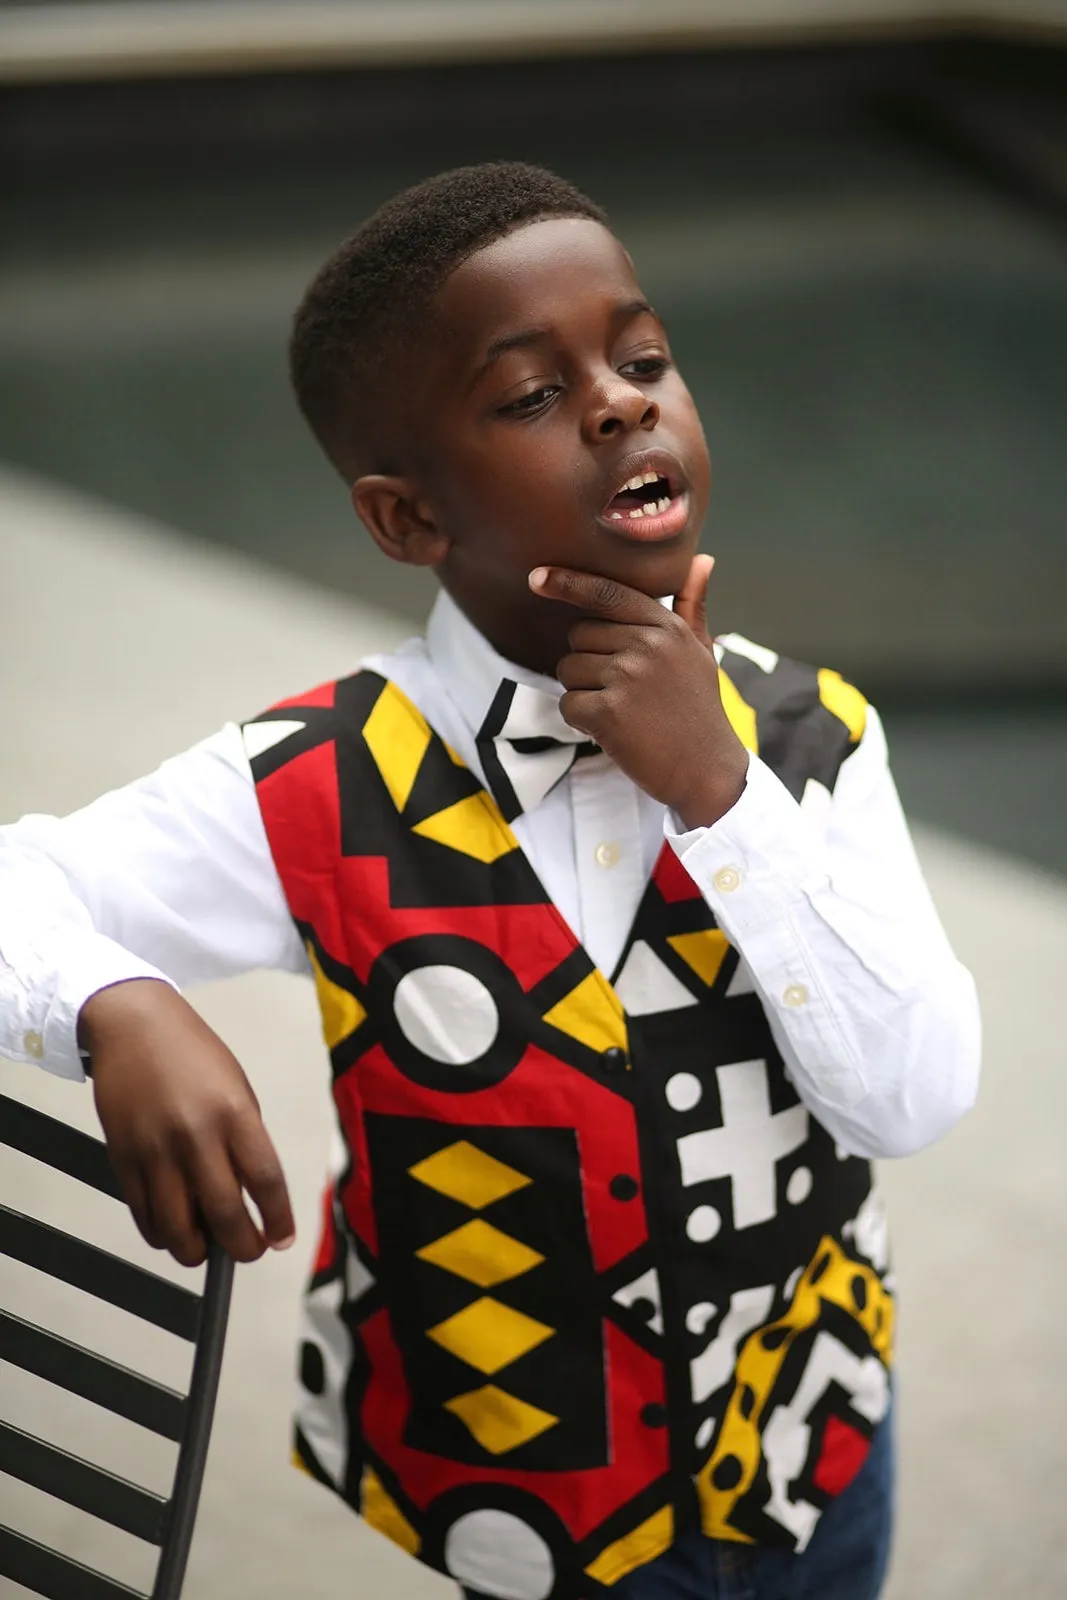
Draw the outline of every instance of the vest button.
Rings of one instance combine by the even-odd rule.
[[[639,1184],[633,1177],[627,1174],[619,1174],[612,1178],[609,1185],[609,1190],[613,1198],[619,1201],[629,1201],[635,1198],[639,1192]]]
[[[666,1409],[663,1405],[656,1403],[648,1403],[642,1409],[640,1415],[641,1420],[647,1427],[656,1428],[665,1426],[667,1421],[667,1414]]]
[[[610,1074],[626,1070],[628,1063],[627,1053],[621,1047],[610,1047],[602,1052],[600,1059],[602,1069]]]

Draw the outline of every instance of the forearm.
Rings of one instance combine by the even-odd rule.
[[[876,833],[873,847],[848,849],[849,824],[843,838],[830,820],[797,805],[763,764],[753,762],[744,796],[716,826],[672,837],[672,842],[745,964],[732,984],[735,994],[747,984],[758,992],[798,1093],[846,1151],[871,1156],[906,1155],[943,1135],[973,1105],[978,1079],[980,1028],[973,981],[954,956],[925,891],[887,772],[863,798],[862,828]]]

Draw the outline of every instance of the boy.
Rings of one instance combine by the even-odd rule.
[[[424,638],[219,736],[66,821],[30,817],[6,832],[0,1052],[80,1077],[79,1041],[127,1197],[145,1236],[190,1263],[204,1254],[197,1213],[239,1260],[293,1241],[285,1186],[241,1068],[169,984],[265,965],[313,973],[332,1059],[339,1138],[307,1304],[297,1448],[302,1464],[410,1552],[477,1593],[520,1600],[597,1594],[874,1600],[884,1576],[891,1515],[891,1324],[885,1229],[867,1158],[908,1153],[944,1133],[974,1100],[979,1040],[973,984],[952,955],[922,882],[890,778],[878,717],[854,688],[731,635],[712,644],[704,619],[711,559],[695,554],[711,478],[702,430],[657,318],[597,206],[539,168],[499,164],[444,174],[385,205],[321,270],[295,318],[291,366],[300,406],[384,554],[434,568],[443,588]]]

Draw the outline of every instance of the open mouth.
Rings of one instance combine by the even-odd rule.
[[[651,471],[633,476],[612,499],[603,513],[611,521],[631,521],[659,515],[668,510],[676,494],[669,478],[662,474]]]

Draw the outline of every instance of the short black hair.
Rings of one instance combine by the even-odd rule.
[[[581,217],[607,224],[605,212],[568,181],[543,168],[518,162],[494,162],[452,169],[409,188],[382,205],[337,250],[313,279],[295,315],[290,346],[290,372],[299,407],[333,465],[350,483],[361,471],[394,469],[380,456],[384,445],[372,438],[374,421],[387,412],[386,368],[417,335],[434,297],[452,271],[475,252],[521,226],[550,217]]]

